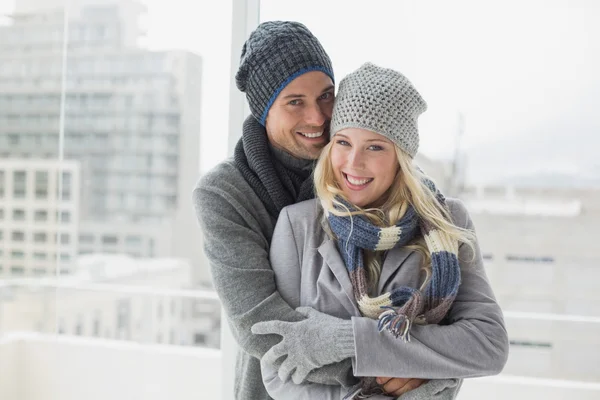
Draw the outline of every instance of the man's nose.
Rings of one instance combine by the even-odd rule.
[[[306,111],[305,116],[305,123],[312,126],[318,127],[322,126],[325,122],[327,118],[320,105],[316,103],[315,105],[309,106]]]

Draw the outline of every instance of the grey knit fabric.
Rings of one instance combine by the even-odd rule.
[[[348,75],[341,81],[334,107],[330,131],[331,137],[344,128],[360,128],[372,131],[387,137],[412,157],[416,155],[419,145],[418,118],[427,108],[427,104],[408,79],[400,73],[391,69],[383,68],[367,62],[357,70]]]
[[[243,46],[239,69],[236,75],[236,85],[240,91],[245,92],[252,114],[264,126],[269,108],[278,95],[292,80],[306,72],[315,71],[322,71],[334,80],[332,65],[329,57],[316,37],[301,23],[290,21],[267,21],[259,25],[251,34]]]

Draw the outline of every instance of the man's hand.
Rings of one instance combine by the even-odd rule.
[[[381,385],[386,394],[392,395],[398,397],[406,393],[411,390],[415,389],[419,387],[423,384],[427,382],[427,380],[415,378],[401,378],[377,377],[377,383]]]
[[[254,334],[276,334],[282,336],[283,340],[268,351],[261,360],[262,363],[278,368],[278,374],[280,379],[285,382],[291,377],[294,383],[299,384],[303,382],[308,374],[314,369],[355,356],[352,322],[328,315],[307,307],[301,307],[296,310],[308,318],[299,322],[268,321],[255,324],[251,329]],[[284,361],[278,366],[278,359],[285,357]]]

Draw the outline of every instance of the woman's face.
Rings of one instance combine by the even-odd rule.
[[[331,161],[336,181],[346,197],[355,205],[363,208],[368,207],[376,207],[382,205],[386,199],[382,197],[393,183],[399,166],[394,143],[383,136],[368,130],[356,128],[348,128],[340,131],[332,138]]]

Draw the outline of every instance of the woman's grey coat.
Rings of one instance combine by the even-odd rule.
[[[360,316],[349,276],[335,241],[330,239],[321,226],[321,213],[317,200],[309,200],[286,208],[281,212],[271,243],[270,258],[279,293],[292,307],[307,306],[340,318],[352,319],[356,350],[353,366],[355,376],[401,377],[437,379],[474,377],[498,374],[506,363],[509,345],[502,312],[496,301],[485,272],[478,244],[475,242],[475,255],[466,243],[459,246],[459,261],[461,269],[461,283],[458,294],[445,320],[439,325],[413,326],[409,344],[397,339],[386,331],[378,333],[376,320]],[[389,250],[384,260],[377,293],[385,293],[398,286],[419,287],[421,254],[404,248]],[[342,387],[307,383],[300,385],[279,380],[276,371],[262,364],[264,384],[273,399],[342,399],[346,392]],[[446,199],[455,225],[473,230],[473,224],[462,202],[455,199]]]

